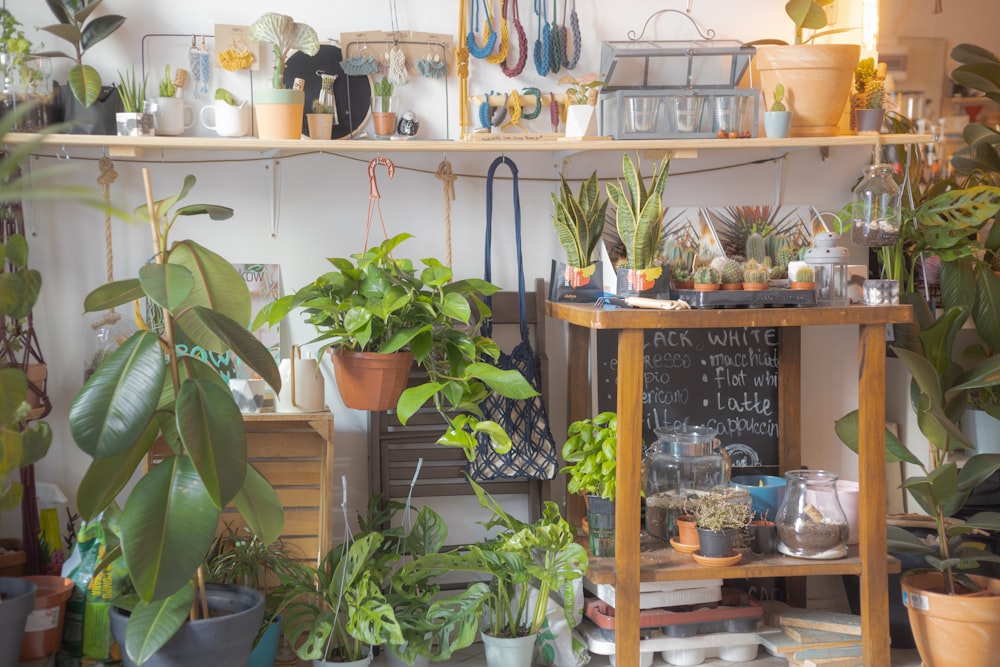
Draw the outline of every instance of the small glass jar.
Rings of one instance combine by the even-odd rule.
[[[866,167],[864,178],[854,190],[854,201],[852,207],[852,241],[858,245],[874,247],[893,245],[898,239],[901,223],[901,210],[900,205],[901,191],[893,177],[893,166],[888,164],[876,164]]]
[[[849,526],[837,495],[837,474],[821,470],[795,470],[786,473],[787,486],[785,495],[775,521],[779,543],[778,551],[786,555],[802,558],[819,559],[834,559],[846,556]]]
[[[650,535],[666,541],[676,535],[676,517],[693,512],[700,496],[728,485],[730,474],[730,462],[728,456],[716,438],[717,431],[710,427],[681,424],[654,429],[658,439],[645,464],[646,528]]]

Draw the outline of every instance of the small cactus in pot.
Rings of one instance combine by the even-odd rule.
[[[723,289],[741,289],[743,281],[743,275],[742,266],[740,262],[734,259],[727,259],[720,270],[720,276]]]
[[[721,281],[721,277],[718,270],[708,266],[702,266],[695,271],[693,275],[694,286],[696,290],[705,291],[711,291],[719,289]]]
[[[814,270],[807,265],[794,268],[794,273],[792,276],[790,268],[790,282],[792,289],[813,289],[815,286],[815,277]]]
[[[758,261],[751,259],[746,262],[743,266],[743,288],[746,290],[759,290],[768,288],[770,276],[767,268]]]
[[[754,260],[762,263],[767,256],[767,247],[765,239],[761,234],[754,232],[747,237],[746,246],[746,258]]]
[[[690,289],[693,283],[692,275],[691,271],[684,266],[678,265],[671,265],[671,273],[675,287],[679,289]]]

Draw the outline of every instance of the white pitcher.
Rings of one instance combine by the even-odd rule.
[[[279,363],[279,372],[283,386],[277,398],[276,412],[315,412],[322,411],[324,407],[324,378],[320,372],[317,360],[308,358],[304,359],[300,357],[300,349],[293,345],[290,358],[284,359]]]

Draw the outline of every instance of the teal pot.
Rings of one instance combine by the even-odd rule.
[[[275,663],[281,636],[281,616],[279,615],[271,621],[258,642],[251,651],[247,667],[273,667]]]
[[[533,634],[521,637],[508,638],[504,637],[495,637],[482,632],[481,634],[484,646],[484,650],[487,667],[529,667],[532,662],[533,651],[537,634]]]
[[[699,552],[701,556],[708,558],[723,558],[733,556],[733,549],[736,533],[736,529],[727,529],[719,531],[709,530],[700,527],[698,528],[699,540]]]
[[[792,117],[792,112],[788,111],[765,111],[763,114],[764,127],[765,133],[768,138],[785,138],[789,136]]]
[[[615,529],[615,502],[596,495],[587,495],[587,514],[589,541],[592,555],[600,557],[614,557]]]
[[[773,522],[782,503],[786,489],[787,483],[784,477],[765,475],[741,475],[732,477],[730,481],[732,486],[745,490],[749,493],[754,517]]]
[[[416,656],[412,663],[406,662],[403,658],[398,655],[392,646],[386,645],[386,663],[387,667],[429,667],[430,662],[430,658],[426,656]]]
[[[0,637],[0,666],[13,666],[18,664],[21,645],[27,619],[33,610],[36,587],[34,583],[23,579],[17,578],[0,577]]]
[[[253,588],[226,585],[208,584],[206,594],[210,610],[224,615],[188,622],[150,659],[144,663],[144,667],[219,667],[223,665],[247,665],[253,641],[263,620],[264,610],[264,595]],[[112,635],[119,645],[124,646],[128,619],[128,612],[112,606],[110,616]],[[135,667],[135,663],[123,652],[123,663],[125,667]]]

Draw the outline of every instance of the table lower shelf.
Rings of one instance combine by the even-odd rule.
[[[797,576],[859,574],[862,568],[857,546],[851,546],[846,557],[833,560],[815,560],[795,558],[778,554],[766,556],[754,555],[748,550],[742,550],[743,557],[737,565],[723,567],[708,567],[697,564],[690,555],[677,552],[672,547],[644,533],[641,542],[639,558],[640,581],[645,582],[731,578],[791,577]],[[614,584],[616,580],[616,566],[614,557],[598,557],[591,555],[587,578],[595,584]],[[897,573],[901,570],[898,560],[887,555],[889,573]]]

